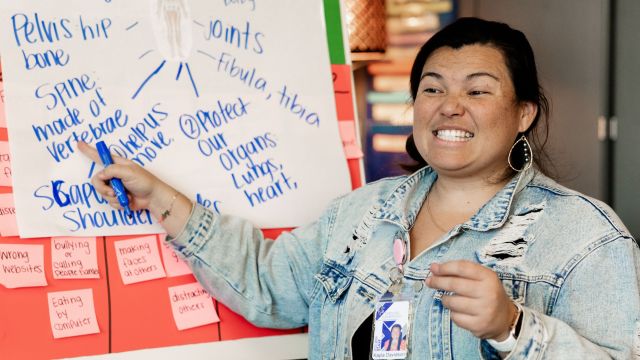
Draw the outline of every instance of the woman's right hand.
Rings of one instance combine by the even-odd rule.
[[[115,163],[95,173],[91,181],[97,192],[107,200],[111,206],[117,209],[122,209],[109,182],[113,178],[120,178],[124,185],[130,198],[130,205],[133,210],[148,209],[151,202],[153,192],[155,187],[161,186],[162,182],[153,175],[132,161],[118,156],[112,156]],[[96,149],[84,142],[78,142],[78,149],[97,164],[101,164],[100,158]]]
[[[94,174],[91,181],[97,192],[108,201],[111,206],[117,209],[122,209],[109,182],[113,178],[120,178],[129,196],[131,210],[137,210],[148,209],[156,219],[163,220],[162,224],[169,235],[174,236],[183,228],[191,212],[192,204],[190,200],[146,170],[132,161],[113,155],[114,164],[109,166]],[[78,142],[78,149],[85,155],[96,163],[101,164],[100,158],[96,149],[84,142]],[[166,215],[167,211],[171,214]]]

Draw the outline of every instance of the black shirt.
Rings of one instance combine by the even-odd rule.
[[[354,334],[351,345],[352,349],[353,360],[371,360],[371,341],[372,337],[373,317],[373,312],[358,328]]]

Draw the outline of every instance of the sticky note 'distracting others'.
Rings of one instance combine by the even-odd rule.
[[[127,240],[116,241],[114,244],[120,272],[122,280],[125,285],[145,281],[166,277],[166,275],[160,259],[156,236],[150,235],[148,236],[140,237]]]
[[[7,288],[34,287],[47,285],[44,268],[44,246],[36,244],[29,245],[17,244],[0,244],[0,283]]]
[[[98,333],[100,332],[96,317],[93,299],[93,293],[92,289],[82,289],[78,290],[52,292],[48,293],[48,297],[49,311],[51,326],[54,338],[61,338]]]
[[[183,330],[209,324],[215,323],[220,321],[215,309],[212,298],[202,287],[198,282],[189,284],[169,287],[169,296],[174,319],[178,330]]]

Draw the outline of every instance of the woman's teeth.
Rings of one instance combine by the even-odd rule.
[[[466,131],[460,130],[438,130],[434,132],[434,133],[437,138],[446,141],[460,142],[464,141],[468,141],[475,136],[474,134]]]

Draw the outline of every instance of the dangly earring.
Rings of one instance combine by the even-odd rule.
[[[512,146],[509,152],[508,159],[508,163],[511,168],[512,169],[517,172],[521,172],[527,170],[532,166],[533,162],[533,155],[530,144],[528,140],[524,134],[512,145]],[[514,167],[511,158],[512,158],[512,154],[516,148],[519,143],[522,143],[523,163],[522,168],[518,169]]]

